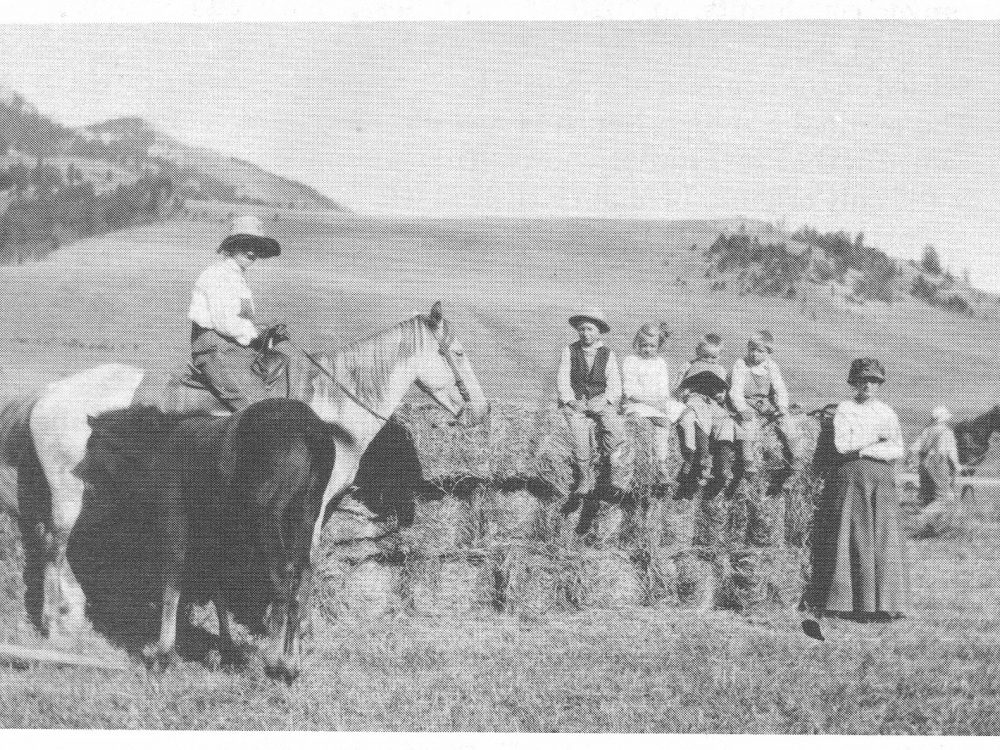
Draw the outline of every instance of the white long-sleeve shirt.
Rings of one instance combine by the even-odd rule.
[[[898,460],[904,457],[904,446],[898,417],[892,408],[883,402],[872,398],[860,403],[852,399],[839,403],[834,416],[834,437],[836,450],[841,453],[858,451],[861,456],[874,458],[886,461]]]
[[[767,391],[773,388],[774,404],[782,414],[787,414],[789,407],[789,395],[780,370],[776,362],[770,358],[752,366],[747,363],[744,357],[736,359],[730,377],[730,399],[734,407],[738,412],[742,413],[752,408],[746,400],[746,395],[748,384],[752,394],[756,388],[756,383],[768,383]],[[769,396],[767,392],[759,395]]]
[[[570,345],[563,349],[557,374],[557,390],[560,404],[567,404],[574,401],[576,397],[571,384],[570,375],[572,356]],[[603,396],[611,404],[616,405],[621,401],[622,389],[621,374],[615,353],[609,349],[606,371],[607,386]],[[588,366],[592,366],[598,349],[607,345],[602,341],[598,341],[593,346],[583,349]]]
[[[954,467],[960,466],[957,445],[953,430],[947,424],[933,424],[924,429],[910,448],[911,452],[917,454],[922,462],[929,455],[940,455],[946,457]]]
[[[189,311],[189,319],[203,328],[212,329],[225,336],[235,339],[246,347],[259,333],[251,319],[254,313],[253,298],[243,271],[234,259],[226,257],[208,267],[199,277],[194,286]]]

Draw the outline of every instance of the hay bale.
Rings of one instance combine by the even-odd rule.
[[[505,611],[527,617],[540,617],[565,605],[563,567],[558,560],[547,554],[520,547],[511,547],[496,559],[495,577],[498,587],[497,601]]]
[[[764,547],[780,544],[785,540],[785,518],[786,496],[783,492],[776,495],[769,495],[763,480],[748,488],[744,494],[746,513],[746,542],[752,545]]]
[[[654,495],[650,500],[645,522],[649,549],[656,549],[662,546],[673,548],[677,551],[689,548],[693,543],[695,535],[696,501],[694,497],[678,498],[675,492],[669,492],[663,495]]]
[[[415,613],[425,615],[462,615],[494,604],[496,594],[493,572],[482,560],[463,555],[451,557],[421,558],[409,558],[404,569],[406,580],[405,596],[410,607]]]
[[[718,599],[721,606],[739,611],[782,609],[796,606],[801,598],[805,578],[803,574],[806,555],[802,550],[775,547],[767,548],[747,547],[731,551],[721,559],[724,566]]]
[[[581,592],[573,598],[579,600],[580,606],[608,609],[619,609],[643,604],[647,597],[647,591],[642,576],[633,561],[625,554],[620,551],[611,549],[590,549],[581,552],[582,578]]]
[[[328,519],[323,528],[320,540],[321,549],[327,548],[360,540],[380,540],[388,534],[387,526],[372,519],[350,511],[334,510],[330,514]]]
[[[453,551],[471,544],[476,536],[477,523],[473,519],[469,502],[463,498],[451,493],[437,497],[420,498],[416,505],[414,520],[412,527],[403,531],[411,550],[418,555],[428,555],[432,556]]]
[[[402,576],[400,566],[387,564],[370,558],[358,563],[338,561],[330,561],[315,573],[314,580],[314,599],[317,609],[324,619],[331,621],[350,618],[366,621],[370,621],[400,610],[402,606],[401,586]]]
[[[677,607],[680,603],[678,568],[675,558],[676,552],[672,547],[652,547],[649,551],[649,555],[645,570],[645,584],[649,603],[657,602],[665,606]]]
[[[554,405],[541,407],[507,402],[496,402],[485,422],[470,428],[451,425],[436,407],[405,406],[397,411],[393,420],[409,434],[422,469],[423,480],[443,487],[470,479],[498,486],[518,481],[538,483],[548,488],[549,495],[567,497],[573,482],[573,460],[572,439],[564,417]],[[652,455],[653,436],[652,427],[648,420],[628,418],[625,425],[624,463],[631,468],[633,492],[636,496],[648,496],[660,477]],[[672,463],[677,464],[677,450],[672,452]]]
[[[807,545],[816,502],[822,495],[825,483],[823,477],[807,469],[794,478],[785,494],[784,531],[784,541],[789,547],[801,548]]]
[[[735,504],[726,494],[721,487],[715,487],[716,492],[711,489],[713,485],[709,485],[709,490],[702,489],[695,493],[694,499],[697,509],[695,516],[695,533],[694,540],[696,546],[708,548],[719,548],[727,545],[727,532],[731,531],[730,526],[730,513],[734,505],[739,503],[740,494],[737,492]]]
[[[548,538],[549,534],[545,506],[540,498],[527,489],[509,490],[488,490],[483,499],[482,508],[486,539],[512,539],[543,540]]]
[[[487,419],[472,428],[448,424],[436,407],[409,406],[398,409],[394,419],[409,432],[421,464],[425,480],[442,485],[472,478],[497,484],[516,479],[544,481],[556,494],[567,494],[572,481],[572,450],[565,421],[555,408],[541,408],[510,403],[495,403]]]
[[[694,549],[675,554],[673,558],[676,570],[677,590],[677,599],[681,606],[702,610],[709,610],[715,605],[716,591],[716,575],[714,566],[706,551]]]

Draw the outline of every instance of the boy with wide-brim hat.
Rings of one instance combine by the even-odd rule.
[[[288,393],[276,393],[274,387],[286,374],[288,358],[284,353],[271,349],[271,345],[285,339],[284,326],[261,329],[254,322],[255,311],[253,297],[245,277],[247,271],[257,258],[271,258],[279,255],[282,249],[276,240],[266,235],[261,221],[255,216],[241,216],[234,219],[229,233],[216,251],[223,257],[204,271],[194,285],[190,307],[192,363],[204,384],[230,410],[235,411],[257,401]]]
[[[571,433],[577,477],[572,493],[578,497],[590,497],[596,488],[598,477],[594,473],[591,431],[595,430],[601,463],[607,465],[607,475],[612,489],[620,495],[630,491],[631,479],[623,463],[624,421],[618,412],[622,391],[621,376],[616,356],[602,338],[611,330],[606,318],[601,310],[591,309],[572,315],[568,323],[577,331],[578,339],[563,349],[557,375],[558,400]]]

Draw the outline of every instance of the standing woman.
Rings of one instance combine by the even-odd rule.
[[[885,379],[884,367],[874,358],[860,358],[852,363],[847,381],[856,391],[855,397],[838,405],[833,422],[836,462],[818,507],[812,537],[812,578],[805,602],[818,614],[836,614],[867,622],[885,621],[899,617],[908,609],[910,597],[906,555],[900,522],[900,505],[892,463],[905,455],[898,417],[892,408],[876,397]],[[808,620],[804,627],[809,635],[823,637],[810,632]],[[812,623],[818,635],[818,624]]]
[[[262,369],[260,353],[274,338],[274,329],[260,330],[254,323],[254,302],[244,275],[257,258],[270,258],[280,255],[280,243],[264,234],[260,220],[252,216],[243,216],[234,220],[230,234],[223,241],[217,251],[222,257],[203,272],[195,283],[190,306],[192,362],[217,398],[233,411],[274,395],[270,390],[274,368]],[[284,356],[281,352],[269,352],[269,357]]]

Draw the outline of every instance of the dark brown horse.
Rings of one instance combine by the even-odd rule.
[[[291,681],[301,669],[301,621],[306,616],[311,576],[310,549],[313,532],[334,463],[334,439],[348,439],[335,426],[320,420],[309,406],[289,399],[268,399],[230,416],[167,416],[152,407],[133,407],[90,418],[91,433],[80,475],[99,490],[118,497],[122,512],[141,513],[154,520],[159,543],[157,562],[162,584],[162,606],[159,642],[145,654],[158,668],[176,659],[176,628],[180,598],[213,602],[218,615],[221,657],[234,659],[236,652],[230,632],[229,613],[252,629],[268,633],[269,643],[263,657],[269,674]]]
[[[992,434],[1000,431],[1000,406],[995,406],[985,413],[972,419],[957,423],[954,427],[960,462],[963,466],[974,466],[982,460],[987,451]]]

